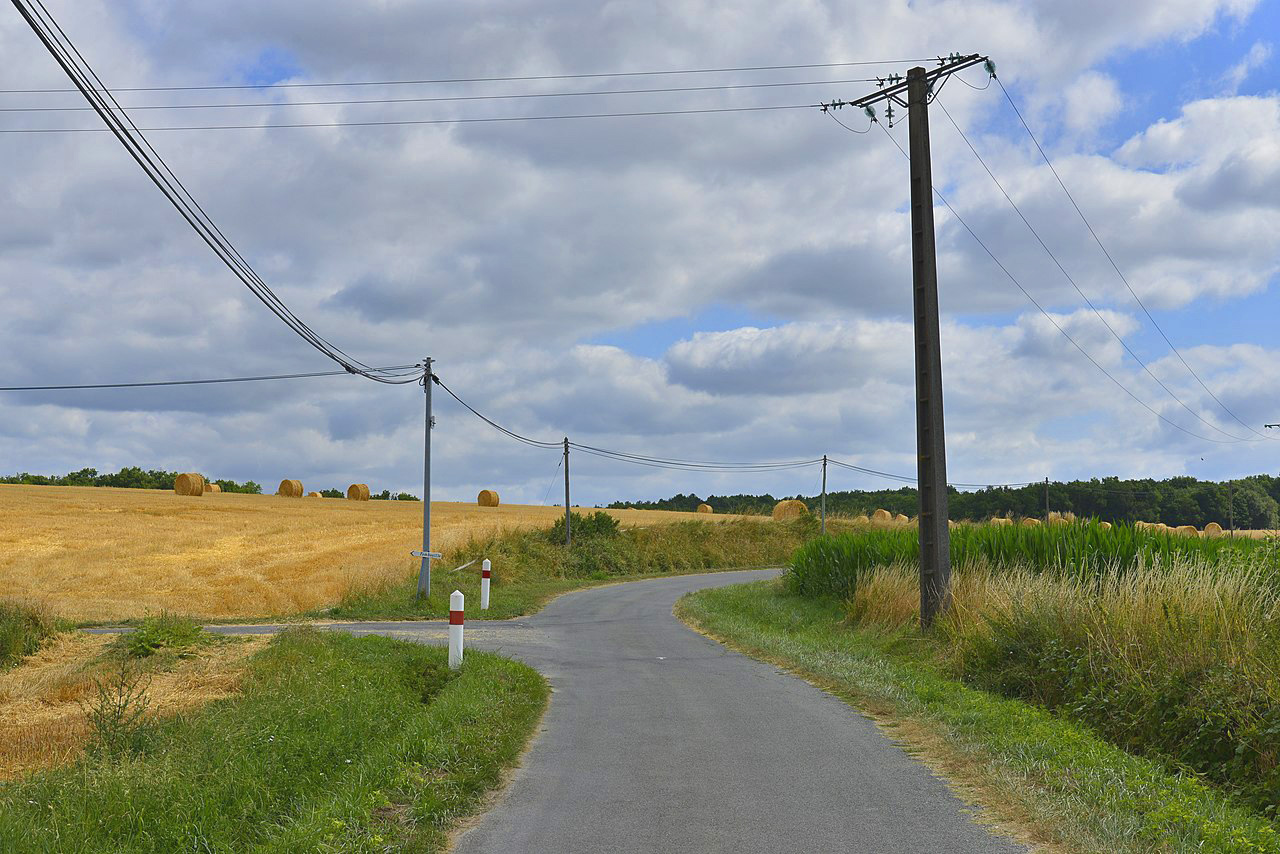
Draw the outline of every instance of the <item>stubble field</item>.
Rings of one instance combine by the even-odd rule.
[[[408,552],[421,546],[422,505],[418,502],[353,502],[340,499],[293,499],[261,495],[226,494],[186,497],[158,490],[0,485],[0,588],[6,597],[35,601],[62,618],[80,621],[105,621],[135,618],[166,611],[213,617],[244,617],[299,612],[332,604],[351,592],[398,580],[418,562]],[[548,526],[564,513],[562,508],[519,505],[481,508],[472,504],[432,502],[432,546],[440,551],[501,530]],[[721,520],[733,517],[657,511],[607,511],[627,527],[688,519]]]

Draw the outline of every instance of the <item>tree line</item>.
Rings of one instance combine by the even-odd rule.
[[[1159,480],[1106,478],[1063,482],[1037,483],[1021,487],[991,487],[974,491],[948,490],[950,519],[978,521],[997,516],[1043,518],[1046,514],[1046,490],[1048,509],[1115,522],[1143,521],[1202,527],[1209,522],[1245,529],[1276,529],[1280,515],[1280,477],[1262,474],[1224,482],[1203,481],[1187,476]],[[702,503],[710,504],[717,513],[768,514],[779,499],[797,498],[817,512],[820,495],[775,496],[767,494],[706,495],[682,494],[654,501],[620,501],[607,505],[612,509],[626,508],[693,511]],[[913,517],[918,511],[917,491],[913,486],[887,490],[852,490],[827,493],[827,511],[833,515],[865,515],[879,508]]]
[[[0,484],[14,484],[60,486],[82,486],[172,490],[179,473],[152,469],[145,470],[139,467],[124,467],[119,472],[100,474],[96,468],[86,468],[60,476],[37,475],[24,472],[9,476],[0,476]],[[242,483],[226,479],[211,479],[206,476],[206,482],[218,484],[226,492],[261,494],[262,486],[251,480]]]
[[[173,490],[178,473],[137,467],[126,467],[115,473],[100,474],[95,468],[86,468],[64,475],[37,475],[24,472],[8,476],[0,476],[0,484],[10,484],[56,486],[81,486]],[[206,482],[218,484],[226,492],[262,494],[262,486],[251,480],[241,483],[227,479],[213,479],[206,477]],[[418,497],[408,493],[392,493],[389,489],[369,495],[371,500],[392,500],[421,501]],[[325,498],[345,498],[345,491],[336,489],[325,489],[320,491]]]

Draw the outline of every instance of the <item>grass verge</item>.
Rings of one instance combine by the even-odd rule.
[[[1001,698],[964,685],[939,673],[921,639],[902,636],[891,638],[848,626],[843,606],[834,598],[798,596],[785,591],[775,582],[703,591],[681,599],[676,611],[683,619],[743,652],[781,664],[853,704],[891,722],[904,741],[923,750],[939,769],[1002,819],[1027,831],[1032,838],[1080,852],[1280,852],[1277,827],[1191,776],[1170,773],[1155,762],[1128,754],[1081,727],[1020,701]]]
[[[784,565],[800,545],[817,535],[818,523],[813,517],[784,522],[746,520],[710,523],[682,522],[622,529],[604,513],[585,516],[575,513],[573,546],[565,549],[563,521],[551,528],[512,531],[476,538],[445,554],[444,566],[477,562],[456,572],[438,570],[433,573],[431,597],[416,599],[416,572],[394,585],[348,595],[339,604],[304,615],[313,618],[349,620],[442,618],[448,615],[448,596],[455,588],[465,593],[468,619],[503,619],[533,613],[554,596],[580,588],[643,578],[741,568]],[[490,558],[493,569],[490,610],[479,611],[479,560]]]
[[[473,651],[457,676],[446,669],[446,650],[378,637],[356,637],[297,628],[281,635],[254,658],[239,697],[212,703],[196,713],[151,723],[135,751],[115,759],[92,753],[79,762],[0,786],[0,849],[7,852],[338,851],[440,851],[450,828],[474,809],[517,758],[545,707],[548,691],[545,681],[527,666]]]

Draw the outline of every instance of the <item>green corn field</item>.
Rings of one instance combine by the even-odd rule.
[[[1247,557],[1267,561],[1279,570],[1276,541],[1234,537],[1198,537],[1119,524],[1107,528],[1093,520],[1033,526],[962,525],[950,530],[950,548],[953,567],[983,563],[995,567],[1022,567],[1089,577],[1135,569],[1168,566],[1180,559],[1192,559],[1211,564]],[[913,527],[863,530],[815,539],[801,547],[796,553],[786,580],[795,592],[813,595],[831,594],[844,597],[852,595],[860,578],[877,567],[918,561],[918,531]]]

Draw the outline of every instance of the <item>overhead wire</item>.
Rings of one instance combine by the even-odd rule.
[[[147,176],[216,255],[266,307],[291,329],[315,348],[350,372],[381,382],[395,384],[414,382],[416,378],[384,376],[370,366],[354,358],[320,336],[291,311],[259,276],[198,203],[139,129],[41,2],[36,0],[32,6],[23,0],[11,1],[46,48],[118,140]]]
[[[381,127],[483,124],[537,121],[582,120],[617,118],[768,112],[808,109],[820,106],[816,103],[753,106],[675,109],[564,114],[551,114],[440,119],[415,119],[274,123],[182,125],[156,126],[136,129],[139,133],[182,131],[288,129],[353,127]],[[0,134],[104,133],[109,128],[81,127],[77,128],[0,128]]]
[[[1156,410],[1140,398],[1105,368],[1072,336],[1059,323],[1030,293],[959,214],[942,193],[934,185],[931,189],[952,215],[978,244],[1004,274],[1057,330],[1064,337],[1102,373],[1127,395],[1149,412],[1168,425],[1194,438],[1217,444],[1231,444],[1231,442],[1201,435],[1178,424]],[[909,160],[909,156],[902,146],[882,124],[878,122],[885,134],[904,157]]]
[[[1233,442],[1257,441],[1259,440],[1236,436],[1209,421],[1194,410],[1160,379],[1115,329],[1088,295],[1081,288],[1008,192],[941,100],[935,100],[938,106],[992,181],[1044,251],[1082,299],[1111,335],[1151,378],[1183,409],[1206,426],[1228,437]]]
[[[167,110],[328,106],[377,105],[415,103],[436,103],[574,97],[632,95],[637,94],[667,94],[832,85],[862,82],[875,82],[875,78],[852,78],[854,79],[770,82],[686,87],[662,87],[635,89],[586,90],[538,93],[534,92],[506,94],[327,100],[302,101],[236,102],[223,103],[126,105],[128,110]],[[39,106],[35,107],[0,107],[0,113],[83,112],[94,108],[86,106]]]
[[[323,371],[287,374],[200,379],[84,384],[22,386],[0,386],[0,392],[116,389],[225,384],[351,375],[349,371],[342,370]],[[395,376],[407,376],[406,370],[413,369],[413,375],[415,379],[421,372],[420,366],[407,365],[377,368]]]
[[[1239,424],[1264,439],[1275,440],[1280,437],[1270,436],[1259,431],[1245,422],[1221,401],[1186,360],[1151,313],[1119,267],[1113,256],[1101,240],[1093,226],[1076,201],[1006,88],[997,75],[990,78],[996,81],[1010,106],[1018,117],[1020,122],[1071,204],[1117,275],[1150,322],[1186,369],[1218,405]]]
[[[767,71],[854,67],[884,65],[895,65],[931,61],[927,59],[894,59],[890,60],[854,61],[822,63],[727,67],[684,69],[508,76],[470,77],[369,81],[338,81],[282,82],[258,84],[226,84],[138,87],[116,87],[114,91],[125,92],[244,90],[363,86],[421,85],[499,82],[526,82],[560,80],[592,79]],[[0,89],[0,94],[38,94],[79,91],[65,88],[37,88],[23,89]]]

